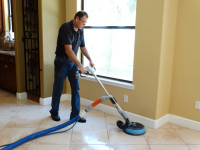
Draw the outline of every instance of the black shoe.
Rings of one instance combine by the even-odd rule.
[[[51,116],[52,120],[56,121],[60,121],[61,120],[59,115],[55,115],[51,114]]]
[[[86,123],[86,119],[85,118],[81,118],[77,121],[81,123]]]

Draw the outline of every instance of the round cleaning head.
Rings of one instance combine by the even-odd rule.
[[[145,133],[146,131],[144,125],[136,122],[131,122],[128,127],[124,128],[123,131],[128,134],[133,135],[141,135]]]

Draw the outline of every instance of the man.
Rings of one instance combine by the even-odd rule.
[[[90,63],[90,65],[94,67],[94,63],[93,63],[85,46],[83,28],[87,22],[88,18],[88,14],[84,11],[80,11],[75,14],[75,15],[74,19],[70,21],[65,23],[60,27],[58,36],[57,40],[56,57],[54,61],[54,67],[55,65],[54,74],[54,82],[52,98],[52,105],[51,103],[52,109],[50,110],[51,116],[51,118],[55,121],[60,121],[59,113],[59,109],[60,99],[62,92],[64,84],[64,82],[67,76],[69,80],[71,88],[71,94],[72,96],[71,101],[72,111],[71,109],[70,119],[71,119],[79,114],[80,108],[79,82],[78,75],[77,71],[80,70],[82,74],[87,72],[87,71],[78,60],[76,56],[78,51],[79,46],[81,50],[81,51],[84,56],[86,56]],[[86,123],[86,119],[84,118],[79,118],[78,122]]]

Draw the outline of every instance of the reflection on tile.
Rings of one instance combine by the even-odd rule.
[[[22,108],[24,109],[22,109],[15,115],[19,116],[23,116],[21,115],[26,116],[34,116],[32,117],[37,116],[44,116],[45,113],[49,110],[49,106],[36,105],[34,104],[35,105],[31,104],[27,104]]]
[[[151,150],[191,150],[186,146],[188,145],[150,145]]]
[[[200,150],[200,145],[188,145],[188,146],[190,149],[191,150]]]
[[[145,135],[135,136],[124,133],[121,129],[112,129],[108,131],[110,144],[147,144],[145,139],[144,136]]]
[[[70,150],[110,150],[109,145],[71,145],[70,148]]]
[[[179,135],[185,142],[187,144],[191,144],[189,145],[196,144],[200,145],[200,132],[194,130],[183,128],[179,129],[175,129],[176,131]]]
[[[11,104],[7,104],[3,102],[3,103],[0,104],[0,108],[1,112],[0,110],[0,116],[5,116],[12,117],[16,115],[23,107],[23,106],[15,104],[9,105]]]
[[[42,116],[20,116],[16,118],[15,116],[5,127],[8,128],[37,128],[40,124],[43,118]]]
[[[29,150],[69,150],[69,145],[35,145],[31,144],[28,149]]]
[[[77,144],[78,141],[78,144],[94,144],[98,145],[99,144],[104,144],[102,145],[108,144],[108,136],[106,131],[104,130],[91,130],[87,131],[73,131],[72,137],[71,140],[71,144]]]
[[[48,136],[44,136],[34,140],[33,143],[34,144],[51,145],[66,145],[70,144],[71,133],[70,131],[68,132],[61,133],[49,135]],[[45,130],[41,128],[39,129],[38,130],[38,131]]]
[[[104,117],[104,115],[105,117],[104,112],[102,112],[96,109],[94,109],[92,110],[87,113],[87,117]],[[81,108],[82,111],[84,108]]]
[[[1,130],[0,131],[0,138],[1,136],[0,141],[1,145],[8,144],[16,141],[20,139],[33,133],[35,133],[36,129],[32,128],[5,128]]]
[[[4,127],[10,122],[11,118],[5,117],[0,117],[0,129]]]
[[[111,145],[111,150],[150,150],[149,146],[147,145]]]
[[[74,126],[73,131],[84,131],[93,130],[91,131],[96,130],[105,130],[106,132],[106,125],[105,118],[103,117],[92,117],[88,116],[90,117],[85,117],[87,121],[86,123],[77,123],[75,127]]]
[[[148,129],[145,135],[145,137],[148,143],[151,144],[184,144],[183,140],[181,139],[175,131],[174,129],[159,129],[155,130],[151,129]]]

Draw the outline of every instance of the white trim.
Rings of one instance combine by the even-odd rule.
[[[138,122],[143,124],[148,127],[153,129],[157,129],[166,123],[170,122],[171,123],[184,127],[195,130],[200,131],[200,122],[188,119],[171,114],[168,114],[156,120],[155,120],[142,116],[129,112],[125,111],[125,112],[131,121]],[[106,113],[122,118],[115,107],[113,107],[103,104],[99,104],[95,109],[99,110]],[[40,98],[40,104],[42,105],[46,105],[51,104],[51,97],[47,98]],[[93,101],[83,98],[81,98],[81,105],[86,106],[87,106],[94,102]],[[71,101],[71,94],[62,94],[61,98],[61,102],[62,101],[66,100]]]
[[[52,100],[52,97],[48,97],[46,98],[40,98],[40,104],[43,105],[50,105]],[[68,100],[69,99],[69,95],[71,97],[69,94],[62,94],[61,97],[61,101]]]
[[[26,92],[22,92],[22,93],[17,92],[16,95],[16,96],[18,100],[22,100],[27,99],[27,93]]]
[[[151,128],[156,129],[163,125],[164,124],[168,122],[168,115],[165,116],[157,120],[155,120],[142,116],[132,113],[125,111],[125,112],[131,121],[138,122],[139,122]],[[109,105],[100,104],[94,108],[96,109],[109,114],[115,116],[122,118],[122,116],[120,115],[115,107],[107,106]],[[93,101],[85,99],[86,98],[81,98],[81,105],[86,106],[90,105]],[[71,100],[70,96],[72,95],[68,94],[68,99],[66,100]]]
[[[169,114],[169,122],[183,127],[195,130],[200,131],[200,122],[185,118],[171,114]]]
[[[121,81],[119,81],[108,79],[103,78],[99,77],[99,78],[103,84],[111,85],[114,86],[123,88],[131,90],[134,90],[134,85],[132,83],[128,83]],[[85,77],[80,77],[80,79],[86,80],[90,81],[97,82],[95,78],[95,77],[88,75]]]
[[[47,105],[51,104],[52,98],[53,97],[49,97],[45,98],[40,98],[39,100],[41,105]]]

